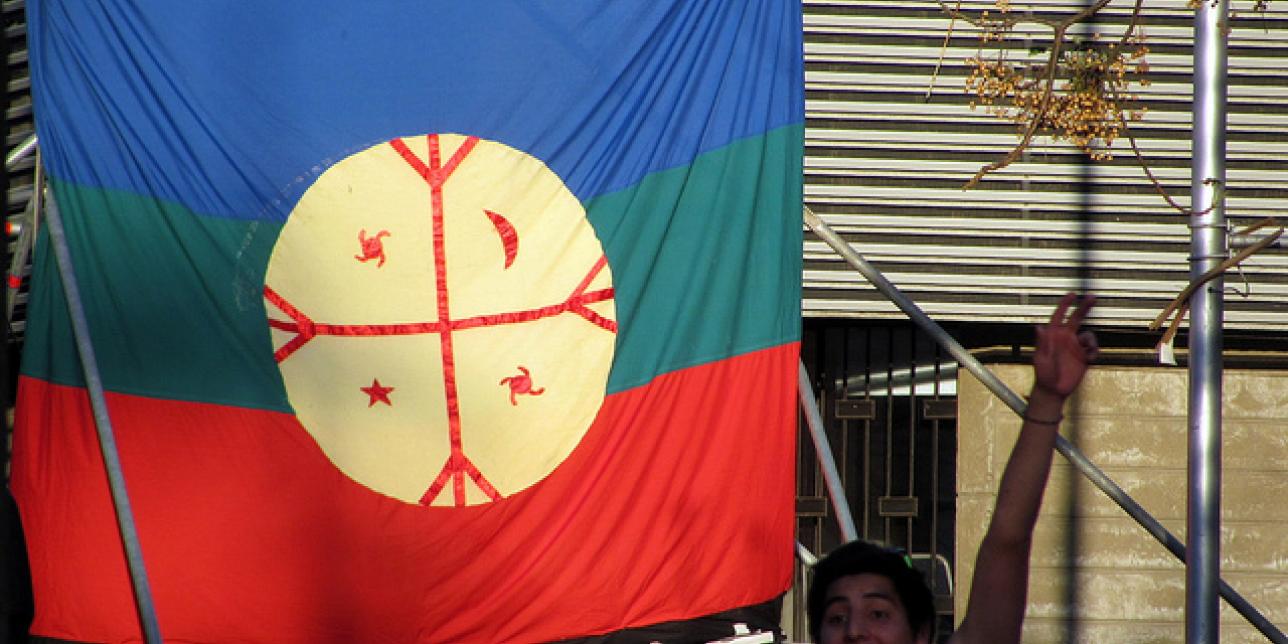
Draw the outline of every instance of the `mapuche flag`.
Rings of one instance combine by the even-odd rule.
[[[793,525],[794,390],[799,332],[800,209],[803,102],[800,4],[792,0],[674,0],[642,2],[217,2],[51,0],[27,4],[37,125],[52,192],[61,208],[109,403],[162,634],[173,641],[300,642],[541,641],[597,635],[711,614],[771,600],[790,585]],[[47,240],[38,246],[20,388],[13,479],[30,550],[37,611],[33,633],[66,640],[120,642],[139,639],[129,584],[63,297]]]

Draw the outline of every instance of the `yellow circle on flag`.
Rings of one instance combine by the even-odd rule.
[[[280,233],[267,268],[264,295],[277,363],[296,416],[336,466],[353,479],[381,493],[413,504],[460,506],[496,501],[538,483],[568,457],[592,422],[603,400],[617,329],[611,275],[602,248],[578,200],[542,161],[501,143],[453,134],[400,138],[368,148],[333,165],[305,193]]]

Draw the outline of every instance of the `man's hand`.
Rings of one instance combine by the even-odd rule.
[[[1098,346],[1094,335],[1089,331],[1078,332],[1079,328],[1095,301],[1094,295],[1085,295],[1072,312],[1067,312],[1078,298],[1075,293],[1068,293],[1061,300],[1047,323],[1037,327],[1036,346],[1033,362],[1035,381],[1034,387],[1064,399],[1076,389],[1086,372],[1088,365],[1098,355]]]

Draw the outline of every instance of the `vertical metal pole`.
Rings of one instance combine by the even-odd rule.
[[[839,475],[813,392],[807,371],[802,361],[799,366],[798,375],[798,395],[814,445],[818,461],[823,470],[823,475],[844,542],[850,542],[859,538],[841,479]]]
[[[1186,641],[1190,644],[1214,644],[1219,641],[1219,609],[1217,585],[1220,574],[1220,521],[1223,292],[1224,280],[1219,276],[1195,292],[1191,300],[1191,314],[1188,415],[1188,472],[1186,602]],[[1203,0],[1196,11],[1195,23],[1191,201],[1191,279],[1196,279],[1227,257],[1224,208],[1226,129],[1228,0]]]
[[[32,194],[20,220],[21,229],[15,245],[15,251],[7,264],[7,272],[5,276],[5,320],[11,322],[21,286],[23,270],[28,263],[28,259],[38,237],[38,229],[39,215],[42,211],[44,183],[42,165],[41,166],[38,149],[33,175]]]
[[[47,210],[50,239],[64,288],[78,351],[80,355],[117,519],[135,597],[138,614],[145,641],[149,644],[160,644],[161,639],[143,559],[106,402],[101,379],[88,330],[88,325],[56,201],[51,192],[47,200]]]

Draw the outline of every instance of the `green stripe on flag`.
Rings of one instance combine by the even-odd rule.
[[[735,143],[702,156],[689,165],[650,175],[634,187],[588,201],[586,209],[613,267],[620,337],[608,392],[617,392],[647,383],[657,375],[797,340],[799,336],[801,126],[791,126]],[[282,227],[278,224],[203,216],[175,203],[128,193],[54,181],[53,185],[64,219],[103,380],[109,390],[129,394],[290,412],[272,349],[262,293],[267,262]],[[83,381],[61,285],[46,236],[41,234],[31,290],[22,373],[54,383],[81,386]]]
[[[122,393],[284,411],[290,411],[278,371],[274,363],[262,297],[264,269],[281,226],[275,224],[196,216],[181,205],[127,193],[52,182],[62,215],[100,371],[106,388]],[[70,325],[65,298],[46,234],[42,230],[33,271],[23,373],[62,385],[84,385]]]
[[[800,333],[802,125],[793,125],[739,141],[697,158],[692,164],[651,175],[629,189],[589,200],[587,214],[606,250],[613,273],[619,329],[617,352],[607,389],[611,393],[642,385],[660,374],[794,341]]]

